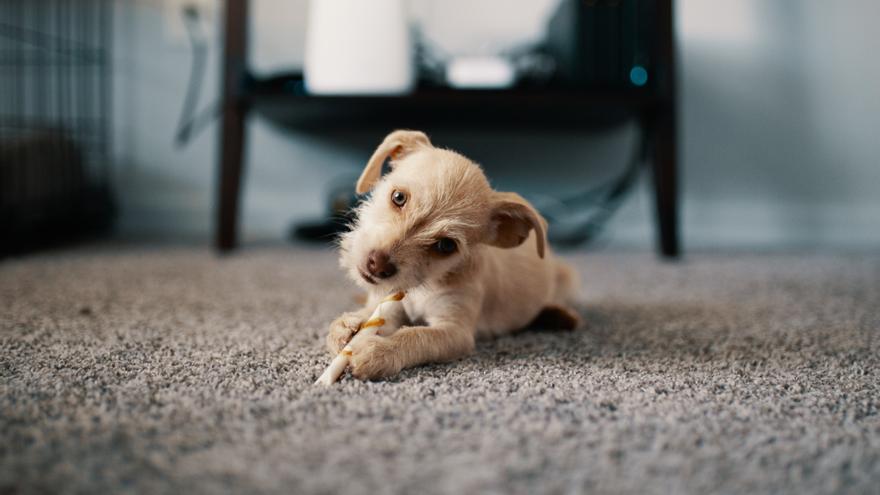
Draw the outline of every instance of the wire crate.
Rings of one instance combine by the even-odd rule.
[[[106,231],[113,221],[114,207],[111,191],[112,69],[113,4],[111,0],[0,0],[0,238],[0,253],[16,252]]]

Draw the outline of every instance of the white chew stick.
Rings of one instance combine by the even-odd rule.
[[[350,341],[337,355],[315,383],[327,386],[331,385],[338,380],[348,365],[352,354],[352,345],[365,338],[374,335],[385,326],[386,320],[381,316],[397,304],[401,304],[400,302],[405,296],[405,292],[398,292],[384,298],[377,306],[368,320],[361,325]]]

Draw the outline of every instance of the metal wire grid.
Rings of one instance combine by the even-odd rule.
[[[111,60],[113,11],[112,0],[0,0],[0,238],[0,254],[36,247],[82,236],[109,227],[114,210],[110,186],[112,114]]]
[[[73,143],[79,149],[91,183],[105,184],[109,179],[111,117],[112,113],[111,63],[110,51],[112,44],[112,0],[0,0],[0,141],[10,142],[36,134],[50,134],[59,142]],[[59,144],[60,148],[70,148]]]

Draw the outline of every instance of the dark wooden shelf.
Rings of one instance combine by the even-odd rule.
[[[420,86],[411,94],[400,96],[369,95],[359,96],[319,96],[307,94],[302,79],[298,74],[266,78],[248,78],[247,94],[253,108],[271,121],[284,126],[302,130],[351,129],[370,127],[420,128],[435,129],[439,127],[472,128],[491,125],[493,129],[528,128],[585,128],[615,125],[640,114],[660,101],[649,88],[615,89],[584,89],[537,87],[520,87],[507,90],[458,90],[444,87]]]

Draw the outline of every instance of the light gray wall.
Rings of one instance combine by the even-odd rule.
[[[868,0],[829,3],[818,0],[741,0],[737,2],[681,0],[677,3],[680,51],[684,221],[685,240],[690,247],[880,246],[880,165],[878,159],[880,41],[872,21],[880,17],[880,4]],[[205,238],[211,229],[217,132],[214,125],[182,151],[171,144],[189,67],[189,50],[174,11],[182,0],[140,0],[121,3],[117,13],[116,86],[117,185],[122,205],[121,230],[129,235],[156,234]],[[283,238],[290,221],[322,214],[325,188],[340,177],[356,174],[382,132],[353,133],[325,139],[282,131],[257,117],[248,132],[248,164],[242,221],[245,237],[250,240]],[[587,139],[574,134],[434,134],[435,142],[458,149],[482,162],[498,187],[553,194],[615,174],[635,135],[626,128]],[[555,0],[523,3],[530,8],[512,9],[509,1],[489,0],[464,19],[451,19],[428,0],[418,0],[412,10],[436,40],[453,31],[457,38],[494,46],[511,42],[517,29],[533,36]],[[254,0],[252,55],[257,71],[301,66],[306,1]],[[652,240],[652,201],[644,184],[612,222],[602,245],[649,246]],[[217,75],[218,8],[211,0],[198,1],[206,6],[214,47],[209,75]],[[202,104],[217,98],[217,77],[209,77]],[[500,26],[486,33],[478,9],[490,13]],[[473,4],[465,1],[454,12]]]
[[[817,244],[876,245],[880,240],[880,146],[877,139],[880,110],[880,58],[873,56],[880,48],[875,22],[880,14],[880,4],[869,0],[826,2],[815,0],[716,2],[705,0],[680,1],[680,27],[683,62],[682,108],[687,232],[694,242],[750,244]]]

